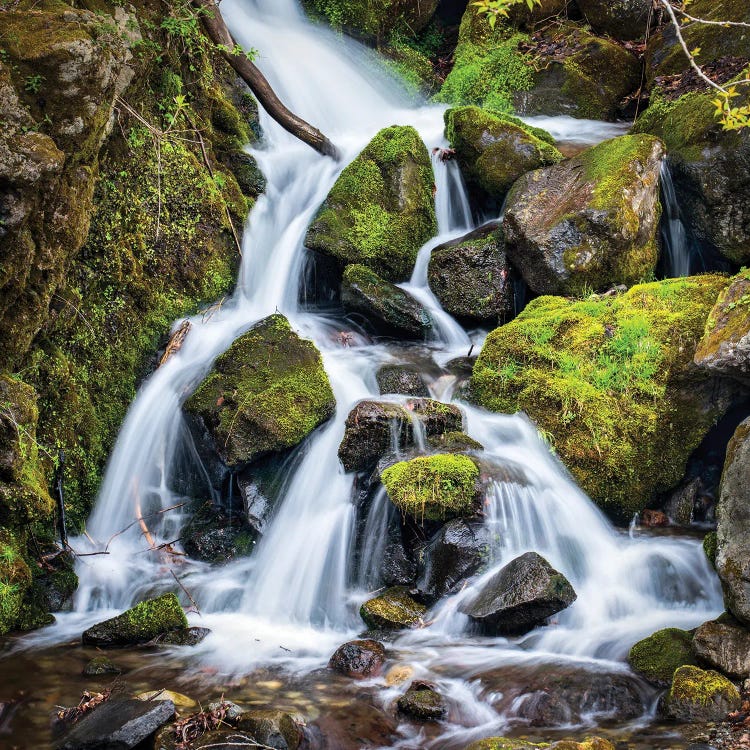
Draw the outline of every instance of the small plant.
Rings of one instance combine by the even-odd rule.
[[[479,13],[484,13],[487,17],[491,27],[494,28],[498,18],[508,17],[510,8],[523,2],[525,3],[529,10],[533,10],[535,6],[541,6],[541,0],[476,0],[471,4],[477,8]]]
[[[44,77],[40,74],[32,74],[27,76],[24,82],[24,89],[28,92],[34,94],[38,93],[41,89],[42,83],[44,81]]]

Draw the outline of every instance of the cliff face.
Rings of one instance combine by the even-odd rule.
[[[200,21],[181,4],[139,0],[123,8],[102,0],[21,2],[0,12],[0,474],[0,632],[39,624],[56,597],[50,595],[52,571],[40,563],[55,535],[50,489],[60,450],[65,453],[64,482],[69,525],[80,527],[92,504],[106,457],[139,380],[149,370],[149,358],[174,319],[219,299],[230,290],[239,256],[239,237],[249,207],[263,188],[263,177],[243,146],[259,137],[256,103],[200,31]],[[69,592],[73,583],[68,575],[62,588]]]

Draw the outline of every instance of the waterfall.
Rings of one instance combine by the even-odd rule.
[[[666,278],[674,278],[687,276],[699,270],[703,270],[699,255],[688,234],[682,218],[670,169],[666,158],[661,161],[660,172],[660,182],[662,209],[661,232],[663,248],[662,266]]]

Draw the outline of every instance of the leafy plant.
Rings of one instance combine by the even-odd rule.
[[[40,74],[32,74],[27,76],[24,83],[24,88],[27,92],[35,94],[39,92],[41,88],[44,77]]]
[[[498,18],[508,17],[510,8],[521,3],[525,3],[529,10],[533,10],[535,6],[541,6],[541,0],[476,0],[470,4],[478,9],[478,12],[486,14],[491,27],[494,28]]]

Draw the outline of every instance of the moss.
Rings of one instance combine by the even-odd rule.
[[[643,509],[657,493],[675,486],[683,476],[687,460],[719,415],[691,396],[706,379],[690,370],[691,356],[717,294],[729,283],[724,276],[708,275],[635,286],[622,296],[576,300],[545,296],[532,301],[518,318],[490,334],[475,365],[471,385],[473,400],[486,408],[500,412],[525,411],[553,441],[554,447],[583,489],[603,508],[622,521]]]
[[[716,568],[716,562],[718,547],[717,531],[710,531],[705,536],[702,545],[705,555],[712,567]]]
[[[32,582],[32,574],[22,555],[21,550],[22,545],[17,537],[9,531],[0,528],[0,636],[16,628],[21,615],[25,596]]]
[[[698,665],[692,647],[692,636],[689,632],[675,628],[668,628],[659,631],[635,644],[631,649],[628,658],[631,667],[649,681],[660,686],[666,686],[670,684],[675,670],[683,665]]]
[[[479,470],[472,460],[465,456],[453,454],[439,454],[434,456],[420,457],[393,465],[382,473],[382,481],[391,500],[404,515],[410,515],[419,520],[439,520],[473,513],[476,496],[476,484],[479,478]]]
[[[426,607],[414,601],[408,594],[408,590],[403,587],[392,587],[379,596],[364,603],[360,609],[360,615],[368,627],[375,629],[395,629],[416,627],[421,624],[422,618],[426,612]]]
[[[432,94],[438,86],[438,81],[430,58],[422,51],[416,48],[401,36],[395,36],[385,48],[381,50],[387,70],[391,71],[401,82],[409,93],[416,97]]]
[[[480,451],[484,449],[483,445],[469,436],[462,432],[454,431],[444,433],[430,439],[430,445],[436,450],[442,453],[460,453],[466,451]]]
[[[668,695],[668,700],[700,706],[706,706],[714,702],[717,696],[723,696],[727,701],[734,702],[739,701],[739,692],[729,679],[714,670],[703,670],[695,666],[682,666],[674,672],[672,686]]]
[[[501,737],[495,737],[493,738],[488,738],[476,741],[469,745],[465,750],[538,750],[550,746],[545,743],[533,743],[518,739],[513,739]]]

